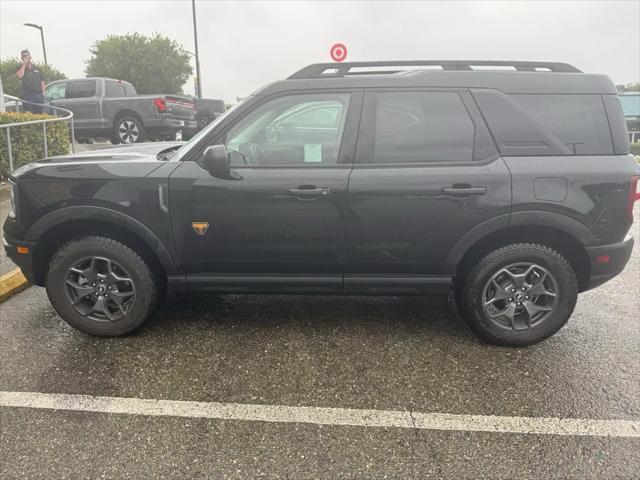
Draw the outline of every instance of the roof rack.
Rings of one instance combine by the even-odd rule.
[[[473,71],[475,67],[511,67],[517,71],[535,72],[536,71],[582,73],[579,69],[569,64],[554,62],[493,61],[470,61],[456,60],[450,61],[421,60],[417,61],[390,61],[368,62],[326,63],[312,64],[296,72],[288,78],[295,79],[330,78],[369,74],[393,74],[409,70],[412,68],[402,68],[394,69],[394,67],[407,67],[440,66],[442,70],[455,71]],[[359,71],[352,71],[352,69],[370,68],[383,68],[383,70]]]

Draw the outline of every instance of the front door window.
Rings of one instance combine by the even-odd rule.
[[[49,101],[60,99],[64,99],[65,97],[67,87],[68,83],[66,82],[59,83],[53,84],[47,86],[45,93],[45,98]]]
[[[282,97],[267,102],[252,112],[228,132],[225,143],[230,154],[232,166],[255,165],[329,165],[337,163],[350,95],[343,93],[336,94],[298,95]]]

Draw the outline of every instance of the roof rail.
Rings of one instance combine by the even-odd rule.
[[[554,62],[495,61],[465,61],[461,60],[443,61],[432,60],[406,61],[397,61],[359,62],[333,63],[322,63],[309,65],[291,75],[288,79],[304,79],[344,77],[348,75],[377,74],[391,74],[409,70],[410,68],[391,69],[395,67],[441,66],[443,70],[458,71],[471,71],[476,67],[512,67],[518,71],[541,71],[582,73],[579,69],[569,64]],[[354,69],[367,68],[372,67],[372,71],[350,71]],[[376,71],[375,68],[381,67],[385,69]]]

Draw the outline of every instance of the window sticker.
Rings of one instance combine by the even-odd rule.
[[[322,162],[322,144],[304,144],[304,163],[317,163]]]

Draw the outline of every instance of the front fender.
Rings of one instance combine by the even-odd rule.
[[[40,218],[29,227],[25,235],[25,241],[37,242],[50,229],[66,222],[77,220],[94,220],[103,221],[115,224],[140,237],[155,253],[162,265],[167,275],[178,275],[183,274],[176,264],[167,247],[157,235],[139,221],[120,212],[108,208],[95,206],[71,206],[53,211]]]

